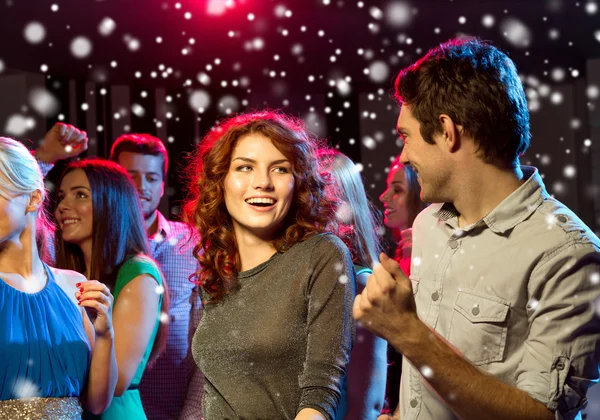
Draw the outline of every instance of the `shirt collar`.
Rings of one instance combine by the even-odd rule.
[[[546,189],[536,167],[529,166],[520,166],[523,173],[523,178],[527,180],[518,188],[514,191],[481,220],[472,227],[483,222],[494,232],[498,234],[502,234],[511,229],[530,216],[539,206],[547,195]],[[437,212],[431,214],[436,218],[451,225],[457,224],[458,212],[452,203],[443,203]]]
[[[156,210],[157,214],[157,233],[154,235],[159,234],[164,238],[168,237],[168,236],[171,232],[171,227],[167,220],[162,214],[160,211]]]

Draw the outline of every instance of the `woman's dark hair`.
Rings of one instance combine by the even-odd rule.
[[[92,197],[93,214],[92,229],[93,233],[90,278],[95,279],[107,285],[110,290],[114,290],[117,274],[123,263],[130,258],[139,254],[150,255],[139,198],[134,184],[126,170],[116,163],[101,159],[87,159],[71,162],[65,169],[58,184],[60,186],[65,176],[72,171],[79,169],[84,171],[89,183]],[[58,267],[85,273],[86,269],[83,253],[79,246],[63,241],[61,229],[56,229],[56,262]],[[165,347],[167,334],[167,324],[161,321],[149,360],[154,360]],[[168,313],[169,298],[166,283],[162,299],[161,313]]]

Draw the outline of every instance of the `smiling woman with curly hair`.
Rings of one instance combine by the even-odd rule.
[[[351,312],[354,289],[354,276],[349,251],[336,236],[326,232],[334,217],[334,207],[324,196],[325,183],[319,174],[315,154],[318,142],[305,130],[301,121],[276,112],[265,111],[233,117],[214,127],[200,143],[189,169],[191,197],[185,206],[185,218],[198,232],[201,238],[194,252],[202,268],[194,276],[207,303],[192,345],[194,358],[206,378],[203,402],[204,418],[319,419],[334,419],[351,347],[353,324]]]

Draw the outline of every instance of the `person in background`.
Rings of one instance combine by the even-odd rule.
[[[384,206],[384,225],[391,230],[394,243],[394,258],[398,263],[405,274],[409,277],[410,273],[412,242],[412,225],[416,216],[427,206],[420,198],[420,186],[417,179],[417,175],[411,167],[403,165],[399,154],[391,163],[386,181],[386,188],[379,198]],[[388,369],[386,391],[386,407],[384,412],[393,412],[398,405],[399,399],[402,355],[389,344],[388,349]]]
[[[536,168],[520,165],[520,158],[530,143],[529,112],[524,89],[513,61],[506,54],[490,44],[471,37],[450,40],[430,50],[424,57],[400,72],[394,88],[401,107],[396,129],[405,141],[400,160],[417,171],[423,201],[433,203],[418,215],[413,224],[413,253],[410,278],[405,275],[396,262],[382,254],[362,294],[358,295],[353,306],[354,316],[376,334],[387,339],[403,356],[400,403],[396,419],[576,419],[587,402],[586,391],[599,380],[600,348],[600,320],[596,306],[600,296],[598,263],[588,256],[600,251],[600,241],[572,211],[548,194]]]
[[[132,180],[124,169],[111,161],[98,159],[88,159],[71,163],[67,166],[57,187],[55,217],[58,227],[56,233],[57,267],[78,271],[88,279],[97,278],[111,290],[114,297],[113,321],[115,333],[115,348],[118,370],[118,379],[113,401],[100,418],[112,420],[141,420],[146,418],[138,390],[139,383],[147,365],[157,358],[164,346],[168,321],[168,302],[167,291],[157,264],[150,258],[147,239],[144,231],[139,200]]]
[[[38,165],[44,177],[45,178],[58,161],[74,158],[87,150],[88,146],[88,140],[87,133],[70,124],[56,122],[44,136],[36,149],[30,153],[35,156]],[[54,265],[55,261],[55,248],[54,239],[55,225],[45,218],[38,220],[36,240],[40,257],[46,264]],[[54,185],[48,182],[48,188],[52,195],[54,191]],[[51,203],[48,201],[44,203],[44,210],[51,208]]]
[[[399,154],[391,163],[386,181],[386,188],[379,198],[384,206],[384,223],[391,231],[395,246],[394,258],[400,265],[406,275],[410,275],[411,244],[412,245],[411,228],[415,218],[427,205],[420,199],[420,186],[417,179],[417,175],[411,167],[402,165]]]
[[[52,418],[71,420],[81,419],[81,404],[92,413],[101,413],[110,405],[117,382],[117,374],[111,314],[113,298],[107,287],[96,280],[86,281],[85,277],[73,271],[61,270],[48,266],[39,257],[36,238],[38,220],[45,220],[43,204],[46,193],[41,172],[35,160],[24,145],[12,139],[0,137],[0,378],[0,419],[26,418],[34,420]]]
[[[110,159],[125,168],[135,183],[141,203],[147,236],[150,242],[150,254],[159,265],[169,289],[170,303],[170,322],[166,348],[152,367],[146,370],[139,388],[144,407],[150,420],[196,419],[200,416],[201,410],[200,403],[202,396],[202,376],[195,365],[191,352],[191,341],[201,315],[201,304],[197,286],[189,278],[197,269],[197,262],[192,253],[196,241],[190,239],[191,230],[184,223],[168,220],[157,210],[164,193],[164,188],[169,166],[169,158],[165,146],[161,140],[148,134],[124,134],[115,141],[111,150]]]
[[[335,216],[333,207],[324,194],[325,184],[320,175],[315,157],[317,143],[306,131],[302,122],[286,115],[268,111],[233,116],[212,129],[200,143],[189,169],[191,196],[185,207],[186,220],[198,230],[200,240],[194,251],[201,268],[196,277],[205,301],[203,315],[193,340],[194,359],[205,376],[205,389],[202,408],[205,419],[241,418],[258,419],[334,420],[340,399],[352,344],[353,326],[350,309],[355,290],[354,270],[348,249],[339,238],[327,231]]]
[[[355,270],[358,292],[362,291],[381,250],[379,232],[380,227],[374,209],[368,199],[360,173],[352,160],[340,152],[329,148],[323,148],[318,151],[317,157],[322,169],[324,177],[330,181],[325,193],[331,201],[337,203],[336,213],[339,235],[350,251]],[[376,418],[382,410],[385,396],[387,363],[387,343],[359,324],[356,328],[356,341],[351,353],[346,377],[344,397],[336,415],[337,420],[371,420]]]

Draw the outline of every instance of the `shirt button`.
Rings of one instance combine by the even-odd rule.
[[[561,360],[559,360],[556,365],[556,369],[559,371],[562,371],[565,367],[565,365],[563,361]]]
[[[457,248],[459,244],[458,245],[458,241],[454,240],[452,240],[449,242],[449,246],[453,249],[456,249]]]
[[[436,291],[432,293],[431,298],[433,301],[437,301],[439,299],[439,295],[437,291]]]
[[[415,398],[411,399],[410,404],[412,408],[415,408],[418,404],[418,403],[417,399],[413,399]]]
[[[558,217],[557,215],[557,220],[562,223],[566,223],[568,221],[567,217],[563,215],[559,215]]]
[[[473,307],[471,312],[472,312],[473,315],[476,316],[480,313],[480,310],[478,305],[477,305]]]

